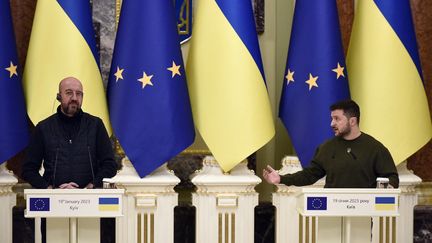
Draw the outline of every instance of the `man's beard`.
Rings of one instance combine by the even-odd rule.
[[[63,109],[65,113],[65,114],[73,116],[79,112],[80,108],[78,103],[76,102],[72,102],[68,103],[64,108],[63,106]],[[76,107],[77,108],[73,108],[72,105],[75,105]]]
[[[338,129],[339,133],[337,136],[339,137],[343,137],[351,133],[351,128],[348,123],[345,127],[342,127],[342,129]]]

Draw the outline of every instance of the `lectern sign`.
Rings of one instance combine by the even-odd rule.
[[[29,190],[25,190],[26,200],[27,198],[26,217],[108,217],[115,217],[122,216],[122,196],[125,190],[115,189],[97,189],[93,190],[79,189],[52,189],[40,190],[33,189]]]
[[[30,211],[50,211],[50,198],[45,197],[41,198],[40,198],[34,197],[36,198],[30,198],[29,203],[30,204],[28,208],[29,208]]]
[[[301,214],[307,216],[398,216],[398,196],[401,190],[397,189],[322,189],[304,188],[301,195],[298,198],[298,209]]]
[[[307,197],[307,210],[327,210],[327,197]]]

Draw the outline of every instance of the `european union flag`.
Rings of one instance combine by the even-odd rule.
[[[30,198],[30,204],[29,202],[30,210],[31,211],[50,211],[50,199],[48,198]]]
[[[19,67],[11,15],[9,1],[0,1],[0,84],[0,135],[0,164],[10,158],[23,149],[27,145],[29,137],[28,123],[24,99],[23,90],[21,84],[21,78],[19,74]]]
[[[194,140],[195,135],[189,98],[176,24],[175,12],[172,0],[147,0],[137,1],[123,0],[118,30],[108,86],[108,95],[110,116],[114,132],[128,157],[141,177],[145,176],[189,146]]]
[[[279,115],[287,129],[295,150],[301,162],[303,167],[309,164],[316,148],[333,134],[330,124],[330,115],[329,106],[337,101],[349,98],[349,93],[345,63],[341,40],[336,1],[305,0],[296,2],[293,24],[288,54],[285,76],[280,106]]]
[[[327,210],[327,197],[307,197],[307,210]]]

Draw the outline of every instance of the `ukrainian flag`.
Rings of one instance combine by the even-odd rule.
[[[274,135],[274,127],[272,114],[264,80],[264,75],[252,8],[250,0],[202,0],[198,4],[194,21],[194,30],[187,65],[187,78],[195,125],[212,153],[224,171],[228,171],[268,142]]]
[[[90,2],[86,0],[77,0],[73,1],[67,0],[39,0],[36,9],[23,78],[27,109],[30,119],[35,124],[56,112],[56,95],[59,83],[64,77],[74,76],[82,82],[84,90],[83,110],[101,118],[110,135],[111,128],[109,122],[106,98],[98,64],[98,57],[92,24]]]
[[[395,210],[396,205],[395,201],[395,197],[376,197],[375,200],[375,209],[381,211],[388,211]]]
[[[99,211],[118,211],[119,209],[119,198],[99,198]]]
[[[396,164],[401,163],[427,143],[432,138],[432,126],[428,104],[422,80],[422,73],[417,48],[410,7],[408,0],[389,1],[385,0],[358,0],[348,53],[347,60],[348,71],[350,76],[350,89],[352,98],[358,102],[362,110],[361,127],[363,131],[372,135],[382,142],[390,151]]]

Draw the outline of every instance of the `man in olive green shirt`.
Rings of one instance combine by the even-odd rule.
[[[318,147],[312,160],[309,166],[296,173],[281,176],[270,166],[263,170],[263,177],[268,183],[300,186],[311,185],[326,175],[325,188],[376,188],[376,177],[384,177],[389,179],[390,186],[396,188],[400,185],[397,170],[391,155],[385,146],[368,134],[361,132],[359,127],[360,115],[360,110],[358,105],[352,100],[345,100],[335,103],[330,107],[331,113],[331,126],[335,134],[335,137],[325,142]]]

